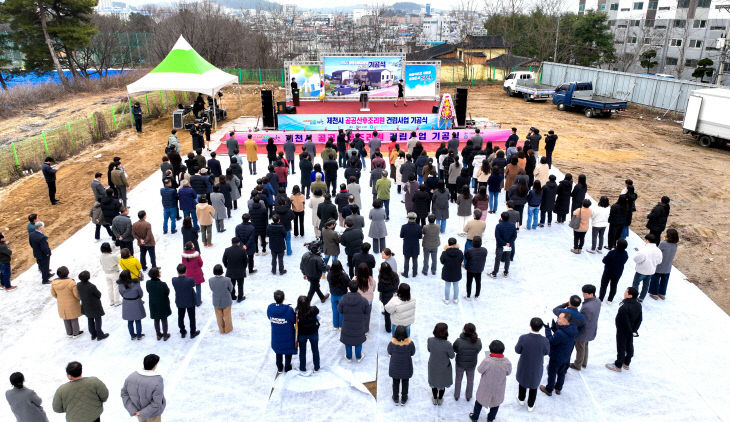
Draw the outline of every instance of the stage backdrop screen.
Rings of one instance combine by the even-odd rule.
[[[295,78],[300,91],[300,98],[318,98],[321,92],[322,84],[319,65],[290,65],[289,70],[290,78]]]
[[[325,89],[326,97],[359,97],[358,89],[362,81],[369,85],[369,97],[397,97],[398,92],[397,83],[403,76],[403,56],[324,56],[324,67]]]
[[[430,64],[407,64],[405,68],[405,75],[404,79],[405,85],[405,95],[408,97],[433,97],[437,96],[437,66]]]

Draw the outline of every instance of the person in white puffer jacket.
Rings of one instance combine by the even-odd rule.
[[[401,283],[398,288],[396,295],[384,306],[386,312],[390,314],[391,318],[392,330],[393,336],[395,333],[395,327],[400,325],[405,326],[408,334],[410,337],[410,325],[414,324],[415,316],[416,300],[411,297],[410,286],[406,283]]]
[[[656,272],[656,268],[662,261],[663,257],[662,253],[656,245],[656,236],[650,233],[645,236],[645,247],[638,252],[634,258],[636,272],[633,281],[633,287],[638,289],[639,284],[643,282],[638,301],[642,302],[647,293],[652,275]]]
[[[120,270],[118,264],[120,258],[118,254],[112,253],[112,248],[110,244],[105,241],[101,246],[100,263],[106,278],[108,297],[110,306],[118,306],[122,304],[121,297],[116,282],[118,279]]]
[[[606,228],[608,225],[608,221],[610,210],[609,206],[610,204],[607,196],[602,196],[597,205],[595,204],[591,208],[592,213],[590,221],[592,228],[592,237],[591,248],[587,251],[590,253],[597,253],[601,254],[602,252],[604,241],[604,235]],[[596,249],[596,241],[598,237],[598,249]]]

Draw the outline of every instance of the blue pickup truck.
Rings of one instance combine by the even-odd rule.
[[[572,109],[582,110],[586,117],[590,118],[599,116],[610,115],[615,112],[625,110],[627,106],[626,101],[594,94],[591,82],[571,82],[562,84],[556,88],[552,100],[553,104],[557,106],[558,110],[565,111]]]

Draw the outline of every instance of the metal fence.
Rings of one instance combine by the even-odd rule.
[[[225,72],[238,76],[238,84],[264,84],[271,83],[275,85],[280,85],[285,88],[285,71],[283,67],[282,68],[272,69],[266,69],[258,68],[252,69],[230,68],[224,69]]]
[[[684,113],[689,95],[694,89],[709,88],[726,88],[722,86],[685,80],[670,79],[647,75],[643,75],[571,65],[548,62],[544,62],[541,77],[541,84],[558,85],[565,82],[578,81],[592,81],[595,94],[621,99],[645,106]]]

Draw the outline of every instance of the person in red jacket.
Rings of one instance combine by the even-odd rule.
[[[280,157],[280,160],[276,162],[275,166],[274,171],[277,175],[279,180],[279,186],[286,188],[287,184],[288,166],[285,162],[286,160],[282,157]]]
[[[185,276],[195,279],[196,299],[196,306],[200,306],[202,304],[201,291],[201,285],[205,280],[204,274],[202,268],[204,264],[199,252],[195,250],[194,243],[190,241],[185,244],[184,251],[182,255],[182,264],[184,264],[186,268]]]

